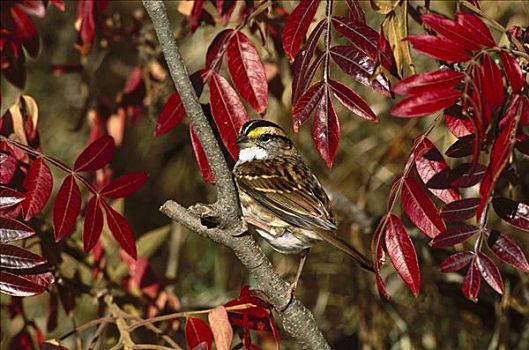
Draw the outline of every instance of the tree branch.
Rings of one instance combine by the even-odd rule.
[[[246,225],[239,217],[239,206],[237,193],[232,176],[209,124],[202,110],[188,76],[186,69],[171,31],[163,1],[143,0],[143,4],[152,21],[175,86],[180,96],[187,114],[201,142],[216,179],[217,191],[217,202],[210,206],[196,205],[188,209],[173,201],[168,201],[159,209],[173,220],[181,223],[197,233],[232,249],[236,256],[247,269],[261,291],[268,295],[272,304],[280,313],[284,330],[298,343],[308,349],[330,349],[329,345],[318,328],[312,314],[295,297],[289,304],[288,285],[277,273],[250,235],[243,235],[246,231]],[[204,224],[209,217],[217,220],[211,229]]]

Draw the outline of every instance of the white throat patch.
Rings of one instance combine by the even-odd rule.
[[[256,146],[252,146],[254,147],[245,148],[240,150],[239,154],[239,158],[238,162],[246,162],[254,160],[260,160],[267,159],[269,156],[267,152],[263,148]]]

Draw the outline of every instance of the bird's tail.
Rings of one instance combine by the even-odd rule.
[[[364,269],[369,271],[374,272],[374,269],[371,260],[362,253],[345,241],[330,231],[325,231],[321,230],[323,231],[318,231],[323,239],[334,247],[340,250],[346,254],[354,260],[358,265]]]

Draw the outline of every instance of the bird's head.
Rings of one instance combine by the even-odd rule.
[[[240,148],[239,161],[244,162],[254,160],[258,160],[269,159],[278,156],[292,155],[296,151],[292,143],[283,129],[274,123],[266,120],[250,120],[240,128],[239,135],[236,142]]]

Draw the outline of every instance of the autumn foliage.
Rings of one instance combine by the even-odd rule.
[[[462,272],[461,291],[465,298],[477,302],[482,280],[500,295],[507,291],[502,274],[508,265],[526,274],[529,264],[513,230],[529,232],[529,204],[520,200],[523,173],[519,165],[529,157],[528,30],[517,26],[506,28],[484,17],[478,1],[463,1],[449,18],[437,13],[426,4],[415,9],[405,1],[394,1],[384,5],[350,0],[343,2],[301,0],[287,12],[281,2],[196,0],[180,9],[187,17],[187,36],[207,25],[220,27],[198,69],[188,76],[229,159],[236,161],[239,153],[235,142],[240,126],[251,118],[268,117],[269,95],[278,94],[274,86],[280,74],[292,77],[287,87],[292,131],[299,133],[311,119],[312,138],[317,151],[328,168],[334,167],[342,133],[340,126],[347,114],[353,114],[366,129],[389,119],[375,112],[366,92],[391,102],[389,114],[395,119],[421,119],[422,133],[409,136],[414,140],[400,175],[394,179],[371,240],[371,254],[377,274],[372,282],[383,299],[390,299],[385,283],[396,273],[415,297],[421,292],[421,273],[416,247],[426,241],[430,250],[443,250],[438,269],[444,273]],[[120,21],[108,14],[109,1],[8,1],[2,8],[0,38],[2,78],[23,92],[30,71],[26,66],[27,58],[38,59],[42,41],[35,24],[49,12],[75,8],[75,46],[81,62],[51,64],[49,73],[59,77],[76,73],[87,86],[96,86],[85,59],[94,49],[103,50],[111,43],[130,43],[141,58],[117,89],[113,100],[94,87],[80,110],[75,131],[81,134],[83,125],[89,130],[86,145],[71,164],[47,153],[39,138],[39,106],[46,103],[19,91],[15,102],[2,108],[0,144],[0,292],[13,297],[6,306],[12,318],[23,315],[24,327],[9,341],[10,348],[34,348],[33,343],[43,344],[46,339],[37,323],[27,319],[20,298],[49,292],[47,332],[56,329],[59,303],[68,315],[78,307],[76,297],[98,294],[78,276],[62,276],[60,265],[67,259],[88,267],[93,280],[105,281],[105,288],[121,288],[124,292],[118,299],[97,297],[100,309],[113,310],[112,318],[102,319],[101,324],[127,320],[130,332],[151,323],[167,321],[167,329],[146,328],[172,346],[170,332],[181,328],[189,349],[228,349],[239,341],[239,348],[258,349],[253,333],[278,345],[281,340],[266,296],[241,284],[239,296],[215,307],[183,313],[176,297],[164,288],[172,284],[157,277],[145,248],[138,248],[140,240],[164,240],[159,232],[144,235],[134,231],[118,202],[144,187],[150,175],[142,168],[116,176],[113,160],[120,151],[127,129],[155,106],[160,109],[152,130],[153,139],[161,139],[185,123],[186,112],[180,94],[174,90],[164,96],[162,86],[168,75],[163,58],[144,47],[155,46],[143,37],[147,20],[138,13]],[[202,179],[212,185],[216,181],[192,122],[185,125]],[[113,253],[103,241],[104,232],[110,233],[119,248],[115,255],[126,271],[113,273],[108,265]],[[130,298],[141,301],[141,311],[148,323],[116,307]],[[410,52],[429,60],[433,70],[416,73]],[[272,72],[269,50],[289,67],[289,72]],[[407,34],[408,13],[422,28],[421,34]],[[381,27],[372,28],[364,9],[384,18]],[[452,143],[443,153],[432,134],[443,135]],[[500,43],[490,30],[499,30],[506,40]],[[175,317],[156,320],[170,313]]]

